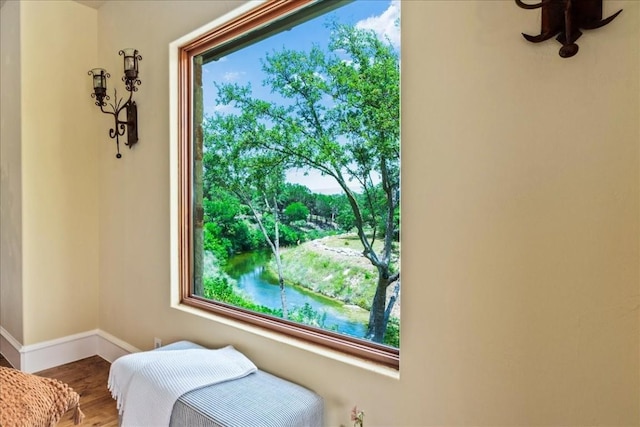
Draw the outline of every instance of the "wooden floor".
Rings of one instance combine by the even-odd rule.
[[[11,368],[12,367],[10,363],[1,355],[0,356],[0,367],[7,367]]]
[[[69,385],[80,395],[80,405],[85,417],[84,421],[80,426],[103,426],[118,427],[118,416],[115,402],[112,398],[107,388],[107,383],[110,364],[98,356],[94,356],[89,358],[39,372],[35,374],[45,377],[55,378]],[[60,427],[74,426],[72,419],[73,411],[68,411],[58,425]],[[0,366],[10,366],[6,360],[0,356]]]

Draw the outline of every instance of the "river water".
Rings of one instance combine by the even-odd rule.
[[[279,284],[265,273],[265,265],[272,259],[272,254],[267,251],[257,251],[233,256],[228,261],[225,271],[229,276],[237,280],[238,287],[244,291],[255,303],[276,309],[282,307]],[[340,302],[311,292],[299,287],[285,285],[285,292],[288,310],[301,307],[307,303],[316,311],[320,313],[326,313],[324,328],[332,330],[337,327],[337,332],[360,338],[364,337],[366,330],[366,312],[359,307],[347,306]]]

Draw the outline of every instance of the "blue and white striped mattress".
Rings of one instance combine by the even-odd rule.
[[[181,396],[173,407],[170,424],[171,427],[257,427],[261,426],[268,427],[284,426],[319,427],[323,425],[323,415],[324,409],[322,397],[303,387],[260,370],[243,378],[212,385],[188,392]],[[195,348],[204,348],[185,340],[159,348],[155,351]]]

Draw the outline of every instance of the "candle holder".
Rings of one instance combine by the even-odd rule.
[[[92,76],[94,92],[90,96],[96,100],[95,105],[97,105],[103,113],[113,115],[115,123],[114,127],[109,130],[109,137],[116,140],[117,151],[116,158],[121,158],[122,156],[119,150],[120,137],[127,133],[127,140],[123,143],[130,148],[138,142],[137,107],[136,103],[132,99],[133,92],[137,91],[141,81],[138,77],[138,63],[142,58],[136,49],[128,48],[119,51],[119,55],[123,57],[124,67],[123,65],[124,73],[122,80],[125,84],[125,88],[129,93],[128,99],[123,103],[124,98],[118,98],[116,90],[114,88],[114,103],[109,103],[111,111],[105,110],[104,107],[107,107],[107,102],[111,99],[107,93],[107,79],[111,77],[109,73],[104,69],[100,68],[94,68],[87,73]],[[126,120],[120,120],[120,114],[124,109],[126,112]]]

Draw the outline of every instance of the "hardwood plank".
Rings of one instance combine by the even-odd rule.
[[[80,405],[85,417],[82,426],[118,427],[118,415],[115,402],[107,388],[108,375],[111,364],[98,356],[93,356],[88,358],[42,371],[35,374],[45,377],[54,378],[67,384],[80,394]],[[61,427],[73,427],[73,411],[68,411],[57,426]]]
[[[0,365],[1,367],[5,367],[12,368],[12,365],[7,361],[9,360],[5,359],[0,353]]]

